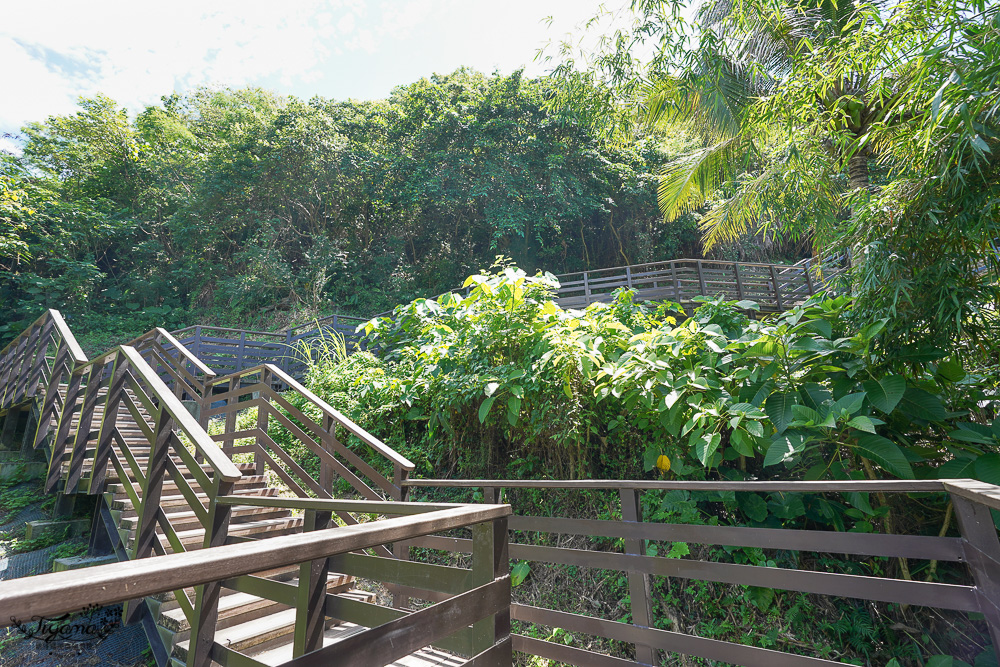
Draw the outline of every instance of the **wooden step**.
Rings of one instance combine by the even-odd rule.
[[[242,478],[234,483],[234,491],[264,488],[266,484],[265,477],[261,475],[250,475],[244,474]],[[181,495],[176,483],[170,479],[166,479],[163,484],[161,494],[165,496]],[[125,496],[124,486],[122,481],[109,482],[106,490],[117,496]],[[202,492],[200,485],[196,480],[189,480],[188,484],[197,494]],[[140,496],[142,492],[141,486],[132,480],[132,486],[135,493]]]
[[[293,639],[296,611],[289,608],[252,620],[216,630],[215,641],[242,653],[252,655],[290,643]],[[374,593],[355,590],[350,590],[337,595],[365,602],[374,602]],[[174,656],[186,660],[189,639],[176,644]],[[326,618],[326,627],[328,628],[339,623],[336,619]]]
[[[466,658],[462,657],[431,647],[427,647],[402,658],[386,667],[460,667],[466,664]],[[258,662],[271,667],[278,667],[292,660],[292,643],[286,643],[277,647],[254,653],[253,659]],[[344,622],[327,629],[324,634],[323,647],[331,646],[351,636],[367,630],[362,626]]]
[[[286,509],[251,506],[233,506],[229,523],[233,525],[257,520],[281,518],[290,516],[291,512]],[[173,529],[178,533],[202,527],[201,523],[195,512],[186,506],[179,506],[168,512],[164,507],[164,512]],[[132,531],[138,527],[138,517],[123,517],[119,524],[121,528]],[[157,532],[162,533],[161,529],[157,526]]]
[[[231,525],[228,534],[235,537],[264,538],[294,533],[300,531],[304,520],[300,517],[282,517],[284,518],[266,519]],[[183,531],[177,531],[177,538],[186,550],[197,550],[203,547],[205,531],[202,527]],[[166,553],[174,553],[165,535],[158,534],[158,538]],[[135,536],[133,532],[128,535],[127,548],[134,547]]]
[[[230,590],[228,595],[220,595],[217,629],[223,629],[251,621],[288,609],[286,605],[250,594]],[[186,640],[190,637],[190,625],[182,609],[175,607],[161,612],[157,620],[158,624],[174,633],[174,638],[177,643]],[[348,591],[353,582],[353,577],[341,574],[331,573],[328,578],[327,591],[330,595]],[[288,582],[296,585],[299,579],[293,578]]]
[[[131,501],[123,491],[112,495],[111,508],[121,512],[122,518],[135,518],[139,513],[133,506]],[[183,495],[177,495],[161,495],[160,505],[168,515],[177,508],[189,508],[188,499]],[[264,487],[262,488],[236,489],[230,495],[243,495],[261,497],[273,497],[279,495],[279,490],[272,487]],[[208,497],[206,493],[196,493],[195,497],[204,505]]]

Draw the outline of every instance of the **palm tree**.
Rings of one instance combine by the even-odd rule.
[[[864,198],[855,196],[873,191],[870,163],[879,156],[878,139],[909,118],[906,107],[915,84],[929,74],[914,55],[932,29],[913,19],[910,36],[877,43],[878,35],[898,31],[891,26],[902,13],[914,19],[913,6],[905,3],[858,4],[833,0],[784,2],[779,5],[737,0],[708,0],[698,9],[699,42],[675,73],[650,80],[645,91],[645,120],[651,128],[685,126],[701,135],[705,147],[667,165],[660,176],[659,202],[667,220],[713,203],[701,222],[706,249],[722,241],[735,241],[750,232],[798,237],[812,235],[817,242],[829,241],[838,225],[852,215],[852,204]]]

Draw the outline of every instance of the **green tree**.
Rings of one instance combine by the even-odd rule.
[[[981,305],[992,300],[996,274],[977,270],[991,254],[989,243],[996,235],[996,176],[992,156],[998,145],[995,46],[1000,8],[977,0],[859,2],[738,0],[701,3],[689,24],[683,20],[688,2],[632,2],[638,22],[633,32],[620,32],[595,62],[596,70],[637,106],[649,132],[664,132],[680,126],[700,137],[703,145],[664,166],[659,191],[660,208],[668,221],[689,210],[705,213],[700,222],[705,246],[744,240],[747,236],[809,238],[819,253],[838,246],[851,253],[859,310],[871,317],[894,316],[888,333],[897,347],[952,341],[965,330],[982,337],[991,325],[981,315]],[[655,57],[643,64],[629,56],[639,42],[655,44]]]

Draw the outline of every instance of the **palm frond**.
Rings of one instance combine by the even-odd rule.
[[[694,152],[665,166],[661,172],[658,190],[658,200],[661,212],[668,221],[703,205],[708,197],[743,170],[754,150],[753,143],[740,136],[725,139],[711,146]]]

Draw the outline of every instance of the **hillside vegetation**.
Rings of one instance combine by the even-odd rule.
[[[262,90],[201,90],[185,96],[170,95],[133,118],[106,96],[81,100],[79,112],[25,126],[23,156],[0,155],[3,208],[0,212],[0,344],[49,306],[81,319],[76,329],[137,334],[156,324],[176,327],[198,322],[263,326],[332,310],[369,316],[409,299],[450,289],[500,252],[512,256],[525,268],[561,272],[698,253],[693,220],[667,225],[657,211],[654,173],[667,157],[671,142],[645,141],[612,144],[572,114],[545,110],[553,82],[461,71],[399,87],[388,100],[371,102],[285,99]]]
[[[367,324],[368,339],[380,352],[347,355],[330,339],[316,353],[305,382],[355,421],[416,463],[415,477],[503,479],[827,480],[975,478],[1000,485],[1000,422],[991,405],[996,394],[989,376],[942,349],[920,366],[897,366],[881,358],[874,343],[886,322],[860,326],[850,318],[851,298],[818,296],[784,314],[761,321],[750,319],[754,304],[707,301],[688,318],[678,304],[638,305],[624,289],[612,304],[593,304],[584,311],[564,310],[551,298],[555,279],[503,265],[467,279],[470,295],[447,294],[436,300],[419,299]],[[984,627],[962,614],[656,577],[656,626],[862,664],[993,664]],[[950,536],[958,529],[947,496],[868,493],[761,493],[649,491],[642,495],[647,519],[659,522]],[[962,565],[879,557],[850,557],[652,541],[649,553],[709,560],[954,583],[966,581]],[[619,573],[573,571],[533,564],[530,584],[514,592],[518,601],[612,618],[629,589]],[[619,505],[616,493],[510,489],[507,497],[519,514],[616,519]],[[319,459],[295,441],[282,442],[307,469],[318,475]],[[414,489],[417,498],[474,502],[473,494]],[[629,656],[629,647],[593,645],[581,638],[554,636],[548,638]],[[928,663],[929,658],[944,654],[966,662]],[[547,538],[525,533],[518,542]],[[314,409],[291,395],[300,410]],[[576,548],[595,548],[580,537]]]

